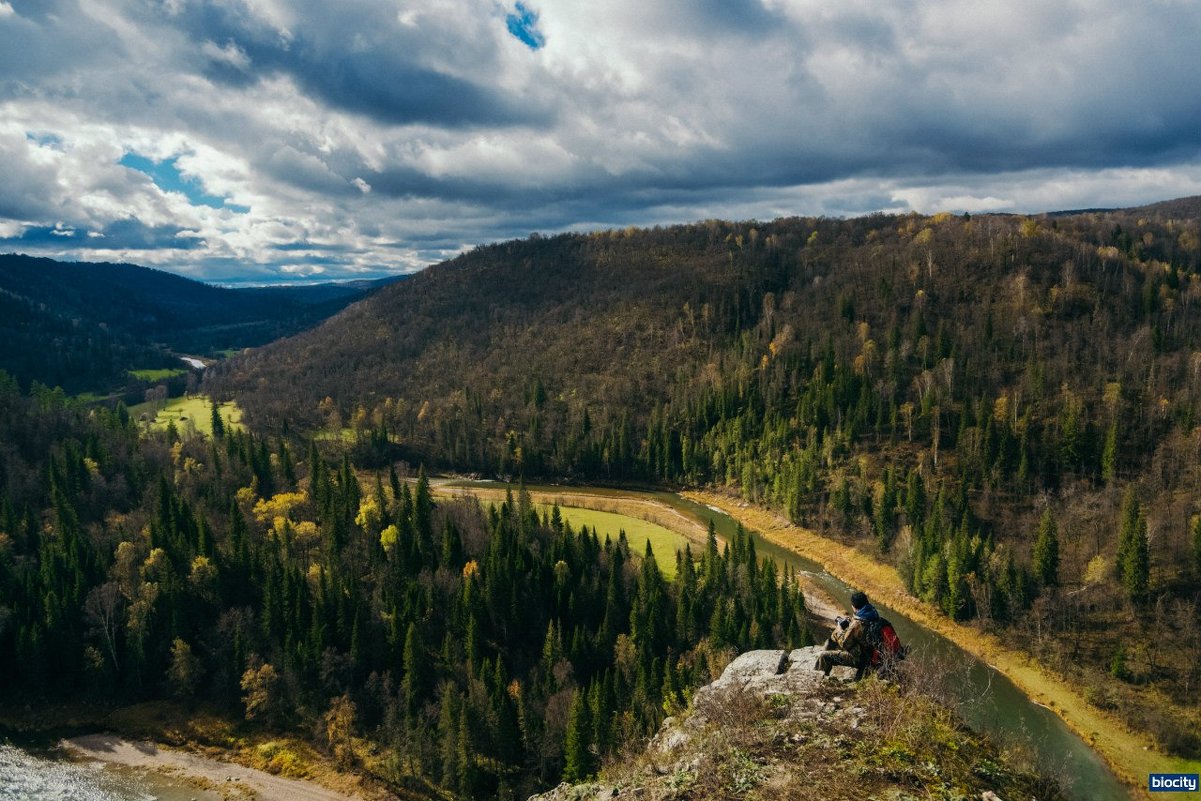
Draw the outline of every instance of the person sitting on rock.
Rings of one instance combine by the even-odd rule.
[[[857,669],[857,678],[861,678],[871,661],[873,647],[867,640],[867,632],[869,625],[880,619],[880,615],[862,591],[854,591],[850,597],[853,614],[851,618],[840,616],[836,617],[836,625],[825,645],[826,650],[820,654],[814,666],[814,670],[819,670],[828,676],[834,666],[849,666]]]

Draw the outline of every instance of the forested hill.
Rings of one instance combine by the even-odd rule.
[[[238,399],[259,431],[338,427],[364,458],[396,456],[485,473],[724,487],[870,548],[899,567],[913,592],[956,617],[1003,625],[1049,665],[1096,689],[1096,699],[1157,734],[1168,749],[1201,754],[1196,717],[1201,640],[1195,614],[1201,565],[1201,486],[1196,468],[1201,418],[1201,202],[1190,198],[1138,209],[1041,216],[872,216],[853,220],[791,219],[556,236],[485,246],[354,305],[316,329],[235,359],[209,378],[212,390]],[[1165,652],[1139,624],[1154,612],[1183,632]]]
[[[26,386],[34,380],[72,392],[115,388],[127,380],[129,370],[180,366],[169,350],[199,354],[259,345],[314,325],[375,288],[379,282],[358,282],[349,285],[327,284],[316,286],[224,289],[158,270],[127,264],[70,263],[10,254],[0,256],[0,366]]]
[[[776,449],[837,433],[850,448],[865,435],[916,442],[937,426],[941,448],[952,448],[961,430],[1009,421],[1015,432],[1026,417],[1041,435],[1061,429],[1047,415],[1067,404],[1084,439],[1070,444],[1069,455],[1037,454],[1039,475],[1056,485],[1064,474],[1100,469],[1101,439],[1109,420],[1131,417],[1120,443],[1133,455],[1153,448],[1163,430],[1155,406],[1187,370],[1198,329],[1189,308],[1201,286],[1194,274],[1199,258],[1197,202],[1175,201],[1144,209],[1041,218],[877,216],[851,220],[791,219],[765,223],[723,223],[540,238],[483,247],[385,290],[311,331],[233,360],[211,385],[244,401],[252,421],[270,430],[283,424],[381,426],[423,458],[462,468],[541,475],[690,482],[743,478],[741,464],[720,440],[724,424],[746,411],[745,425],[777,427]]]

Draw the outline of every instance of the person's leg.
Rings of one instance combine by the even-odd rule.
[[[814,667],[814,669],[819,670],[828,676],[833,666],[842,666],[857,667],[857,663],[855,657],[851,654],[845,651],[837,650],[826,650],[819,655]]]

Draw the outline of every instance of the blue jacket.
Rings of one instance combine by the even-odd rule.
[[[873,605],[869,602],[863,607],[854,612],[854,618],[863,622],[872,622],[880,619],[880,615]]]

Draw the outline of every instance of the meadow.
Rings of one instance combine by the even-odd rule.
[[[160,408],[155,402],[135,405],[130,411],[135,420],[144,421],[154,430],[164,430],[173,421],[176,429],[182,434],[191,429],[206,436],[212,436],[211,401],[207,395],[191,395],[167,400]],[[242,411],[233,401],[220,404],[219,411],[227,428],[242,429]]]
[[[128,373],[138,380],[152,383],[162,381],[185,374],[187,371],[183,368],[159,368],[155,369],[144,369],[130,370]]]
[[[646,546],[649,542],[660,570],[669,579],[674,579],[676,572],[676,551],[683,551],[690,541],[682,535],[656,523],[618,513],[570,506],[560,506],[559,511],[563,519],[577,531],[582,527],[596,530],[602,543],[607,535],[616,540],[624,530],[633,553],[640,556],[644,554]],[[540,514],[550,515],[553,504],[539,503],[535,504]]]

